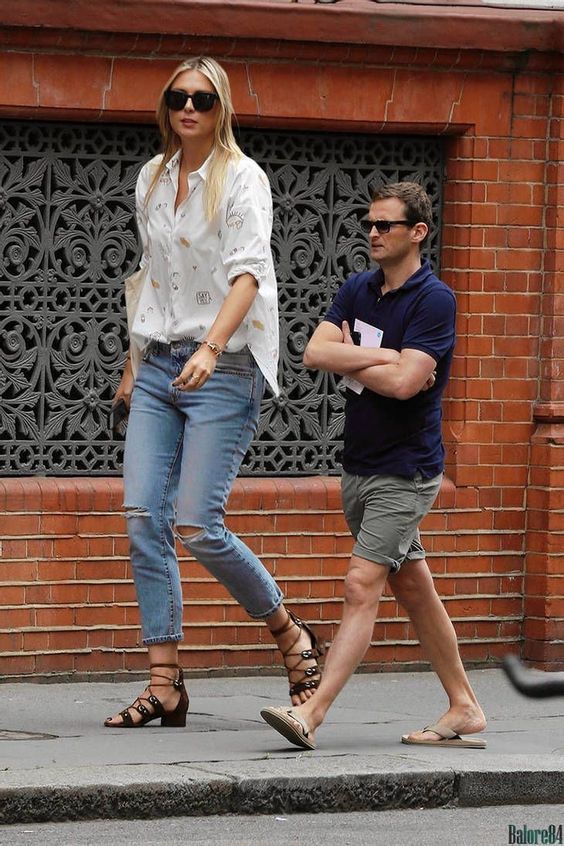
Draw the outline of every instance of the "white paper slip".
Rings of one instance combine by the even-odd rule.
[[[342,383],[345,388],[348,388],[358,394],[361,394],[364,388],[362,384],[353,378],[347,375],[342,378]]]
[[[360,337],[360,346],[378,348],[381,346],[383,334],[382,330],[357,318],[355,318],[354,331],[359,333]],[[343,385],[356,393],[361,394],[364,388],[362,384],[350,376],[344,376],[342,380]]]
[[[355,318],[354,331],[360,333],[360,346],[366,347],[379,348],[381,345],[383,334],[382,330],[357,318]]]

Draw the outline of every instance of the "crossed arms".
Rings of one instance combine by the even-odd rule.
[[[433,357],[419,350],[406,348],[399,353],[394,349],[362,347],[353,344],[348,324],[344,320],[341,328],[327,321],[323,321],[318,326],[308,344],[304,354],[304,363],[306,367],[335,373],[341,375],[349,375],[368,388],[381,395],[401,400],[406,400],[434,384],[434,372],[437,363]]]

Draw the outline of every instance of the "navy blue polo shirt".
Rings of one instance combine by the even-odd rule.
[[[441,398],[447,382],[454,349],[456,304],[454,295],[450,288],[433,274],[427,261],[398,289],[382,294],[384,276],[381,270],[372,270],[353,275],[347,279],[337,294],[325,318],[340,329],[345,319],[353,331],[356,317],[383,331],[381,347],[400,351],[405,348],[421,350],[437,361],[435,386],[406,400],[385,397],[365,387],[360,395],[348,389],[346,398],[343,465],[347,472],[357,475],[388,474],[413,478],[418,471],[427,479],[437,475],[444,470],[444,451],[441,432]]]

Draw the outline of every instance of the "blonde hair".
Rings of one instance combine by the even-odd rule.
[[[216,123],[214,140],[204,194],[204,206],[207,218],[211,220],[215,217],[221,200],[227,166],[230,160],[240,158],[243,154],[234,137],[232,125],[233,110],[229,80],[226,73],[216,60],[205,55],[185,59],[174,71],[162,89],[157,106],[156,114],[163,145],[163,155],[150,184],[145,201],[146,205],[167,164],[181,146],[180,138],[171,128],[168,110],[164,98],[165,93],[172,85],[178,74],[188,70],[197,70],[209,80],[218,96],[219,117]]]

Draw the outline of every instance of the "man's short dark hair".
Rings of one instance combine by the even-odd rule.
[[[413,182],[405,181],[380,186],[375,189],[372,196],[372,202],[390,198],[397,198],[404,204],[406,219],[411,223],[424,222],[428,227],[430,232],[432,224],[432,206],[430,198],[422,186]],[[421,242],[421,246],[426,242],[427,237]]]

